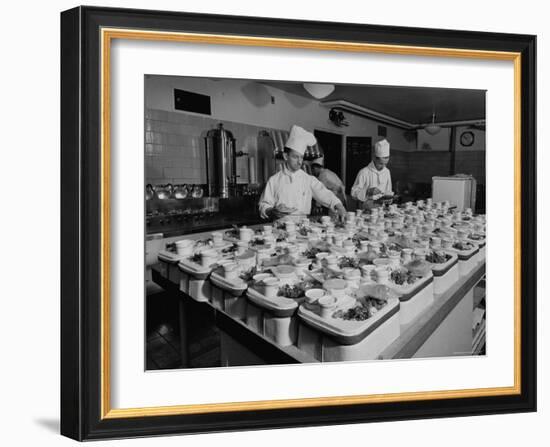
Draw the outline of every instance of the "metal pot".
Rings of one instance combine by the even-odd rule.
[[[171,184],[168,184],[164,185],[157,185],[155,189],[158,198],[163,200],[171,198],[171,197],[173,193],[173,185]]]
[[[186,184],[182,184],[178,185],[174,186],[173,194],[176,199],[184,199],[188,196],[189,192],[188,188]]]
[[[321,148],[318,144],[313,145],[315,146],[309,146],[305,151],[303,158],[307,161],[311,161],[318,158],[322,157],[324,154],[323,150]]]
[[[148,184],[146,185],[146,189],[145,196],[146,200],[150,200],[154,198],[155,196],[155,190],[152,184]]]
[[[196,185],[192,188],[192,190],[191,194],[193,198],[202,198],[204,193],[203,187]]]

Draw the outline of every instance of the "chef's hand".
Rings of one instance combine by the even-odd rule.
[[[382,191],[376,187],[372,187],[367,190],[367,196],[370,196],[382,194]]]
[[[269,216],[277,219],[283,217],[296,211],[297,209],[293,207],[288,207],[284,204],[280,204],[266,211],[266,212]]]
[[[346,215],[346,211],[345,207],[341,204],[339,204],[335,206],[335,211],[337,212],[339,220],[342,222],[346,221],[345,220]]]

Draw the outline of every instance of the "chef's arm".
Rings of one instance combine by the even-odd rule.
[[[357,176],[351,190],[351,196],[356,199],[362,202],[366,200],[367,187],[366,182],[366,176],[360,171]]]
[[[311,185],[312,197],[318,202],[322,205],[331,209],[337,212],[341,216],[345,216],[346,210],[342,203],[333,192],[328,189],[316,178],[311,178]]]
[[[274,198],[272,182],[268,181],[260,199],[259,204],[259,209],[260,215],[263,219],[267,219],[273,216],[273,211],[272,211],[275,207],[275,198]]]

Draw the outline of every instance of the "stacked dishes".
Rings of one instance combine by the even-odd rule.
[[[323,332],[329,340],[319,349],[327,359],[350,358],[365,354],[365,340],[370,339],[370,346],[382,346],[375,329],[390,323],[392,328],[386,335],[385,341],[395,336],[395,325],[409,324],[422,313],[433,300],[446,291],[462,276],[469,274],[484,259],[485,243],[485,216],[474,216],[470,209],[460,213],[449,211],[449,204],[425,200],[400,206],[392,205],[367,212],[347,213],[345,223],[334,222],[329,216],[280,222],[264,226],[258,231],[245,227],[212,234],[211,242],[199,248],[194,241],[182,240],[175,244],[176,254],[181,257],[180,268],[192,279],[205,281],[212,272],[213,282],[233,297],[241,296],[247,300],[247,308],[243,318],[249,326],[282,345],[297,342],[306,350],[313,349],[313,332],[308,340],[308,331]],[[371,296],[359,296],[365,290],[389,290],[394,296],[390,299],[380,300]],[[340,351],[330,344],[339,338],[346,346],[362,345],[358,352],[351,348]],[[298,334],[298,325],[303,326],[304,337]],[[204,300],[206,287],[201,283]]]

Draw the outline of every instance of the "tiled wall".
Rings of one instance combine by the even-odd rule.
[[[216,128],[220,120],[179,112],[171,112],[152,109],[147,109],[145,116],[145,163],[146,183],[157,184],[169,183],[176,184],[206,184],[206,168],[205,137],[208,130]],[[265,128],[223,120],[225,130],[230,130],[236,140],[236,150],[248,153],[254,160],[257,172],[263,166],[263,158],[272,154],[258,153],[257,137],[259,132]],[[248,182],[248,157],[238,157],[237,162],[237,168],[238,182]]]
[[[456,150],[455,169],[457,173],[464,173],[473,175],[479,184],[485,184],[486,172],[486,151],[466,151]]]
[[[216,128],[220,120],[179,112],[171,112],[152,109],[147,109],[145,119],[145,155],[146,183],[159,184],[165,183],[180,184],[206,184],[205,136],[208,130]],[[431,183],[432,175],[449,175],[450,165],[450,151],[392,151],[390,166],[393,181],[424,183]],[[263,182],[272,172],[264,173],[264,159],[273,155],[264,148],[258,145],[258,135],[261,130],[271,130],[262,127],[223,120],[224,128],[231,131],[236,141],[236,149],[247,153],[254,158],[258,181]],[[468,151],[456,150],[456,172],[472,174],[480,184],[485,184],[485,151]],[[248,157],[239,157],[237,161],[237,173],[240,182],[248,182]]]
[[[433,176],[445,176],[450,175],[451,153],[447,151],[420,151],[414,152],[392,151],[389,167],[391,171],[392,181],[396,181],[418,183],[431,183]],[[480,184],[485,184],[485,151],[462,151],[456,150],[455,171],[457,173],[473,175]]]
[[[393,184],[397,181],[404,181],[408,177],[409,171],[409,152],[395,150],[391,152],[390,163],[388,167],[390,170]]]
[[[440,151],[419,151],[414,153],[409,157],[408,164],[408,172],[407,181],[415,183],[429,183],[431,184],[433,176],[446,176],[450,174],[450,169],[451,153],[447,151],[446,152]]]
[[[204,152],[203,134],[209,125],[204,118],[162,111],[146,110],[145,119],[145,165],[146,183],[158,184],[165,183],[206,183],[206,166]]]

